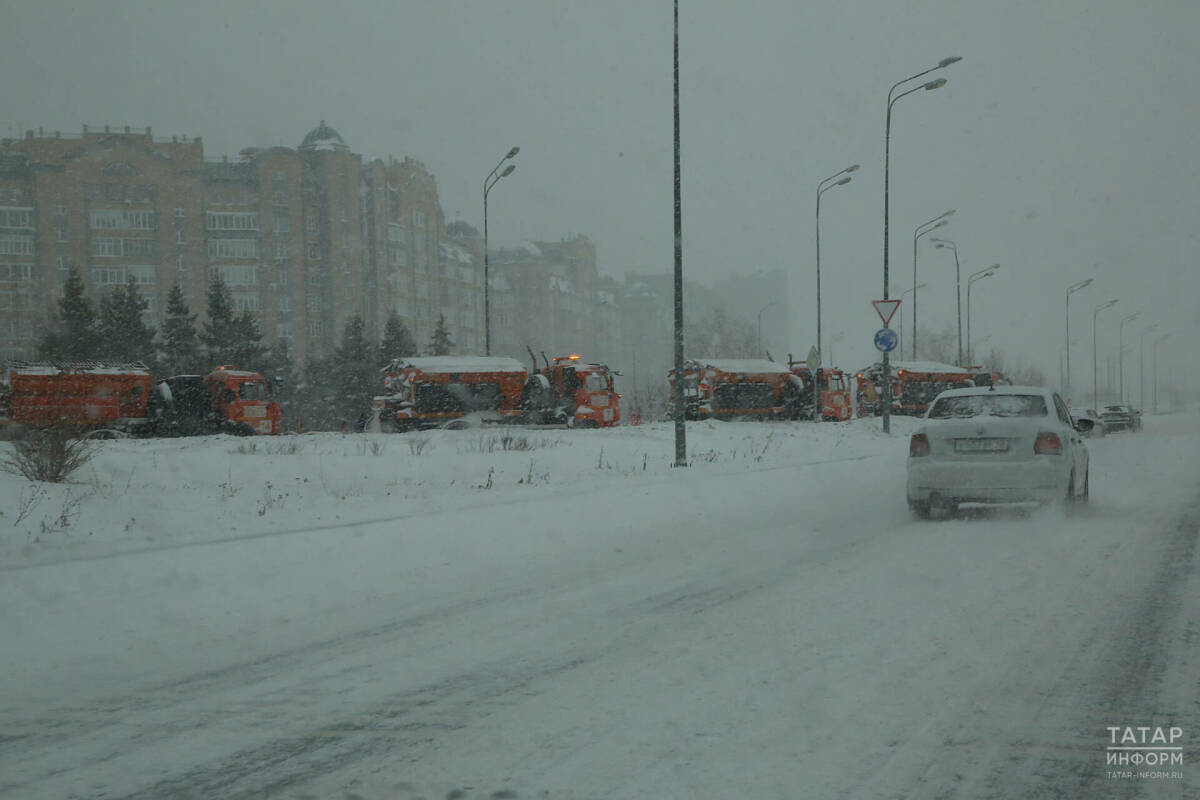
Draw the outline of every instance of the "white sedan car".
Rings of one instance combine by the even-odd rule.
[[[1062,398],[1053,391],[1040,387],[995,386],[947,390],[938,395],[926,414],[924,424],[912,435],[907,463],[907,501],[915,516],[927,519],[933,511],[953,511],[961,503],[1060,502],[1068,506],[1088,501],[1088,450]]]

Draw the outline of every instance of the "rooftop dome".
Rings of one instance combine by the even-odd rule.
[[[327,125],[325,121],[321,120],[318,126],[309,132],[304,138],[299,148],[302,152],[326,151],[349,152],[349,149],[338,132]]]

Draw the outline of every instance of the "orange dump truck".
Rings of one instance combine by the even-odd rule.
[[[785,366],[762,359],[703,359],[690,359],[685,362],[683,375],[684,415],[686,419],[730,419],[736,417],[794,419],[802,417],[805,387],[802,380]],[[668,372],[669,389],[673,403],[676,376],[674,369]]]
[[[522,399],[529,372],[520,361],[504,357],[458,356],[395,358],[383,370],[385,394],[373,398],[382,430],[399,432],[439,426],[451,420],[475,413],[494,420],[520,421]]]
[[[225,432],[241,435],[276,435],[282,433],[282,414],[280,405],[272,397],[272,385],[261,373],[238,369],[232,366],[221,366],[206,375],[177,375],[160,382],[151,408],[152,426],[156,433],[169,434]]]

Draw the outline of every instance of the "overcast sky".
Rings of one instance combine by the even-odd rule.
[[[1195,86],[1200,70],[1200,4],[1192,0],[1009,0],[989,3],[958,0],[681,0],[684,269],[699,280],[762,268],[783,268],[792,276],[792,351],[802,353],[815,341],[814,209],[817,182],[852,163],[863,164],[850,183],[822,195],[823,337],[843,336],[836,356],[849,368],[873,361],[872,333],[880,326],[868,302],[882,296],[884,122],[888,87],[954,54],[964,60],[931,76],[949,80],[942,89],[905,96],[894,107],[891,142],[891,295],[912,286],[912,229],[951,207],[958,210],[946,232],[959,246],[964,307],[968,274],[998,262],[1002,270],[972,289],[973,333],[980,350],[995,347],[1035,361],[1055,380],[1063,347],[1065,286],[1091,276],[1096,284],[1072,296],[1072,370],[1078,383],[1090,383],[1092,309],[1112,297],[1121,302],[1100,316],[1100,362],[1116,352],[1120,317],[1141,311],[1125,328],[1127,388],[1136,374],[1139,334],[1150,321],[1175,334],[1159,348],[1160,364],[1180,360],[1194,378],[1200,280],[1196,268],[1200,122]],[[413,156],[435,173],[446,217],[482,225],[481,181],[511,146],[520,145],[516,171],[490,194],[489,231],[493,246],[581,233],[596,241],[602,272],[669,271],[673,265],[671,0],[490,0],[103,2],[9,1],[0,33],[0,74],[7,76],[0,134],[38,126],[78,134],[82,124],[152,127],[157,135],[202,135],[209,159],[253,145],[295,145],[322,118],[364,157]],[[920,328],[953,326],[955,318],[953,255],[922,240],[919,262]],[[1145,337],[1149,370],[1154,333]]]

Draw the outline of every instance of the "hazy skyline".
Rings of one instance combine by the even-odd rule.
[[[931,76],[949,80],[945,88],[906,96],[895,105],[891,142],[891,295],[911,287],[913,226],[952,207],[958,211],[944,233],[959,244],[964,306],[968,274],[999,261],[1001,270],[972,291],[976,351],[995,348],[1036,362],[1057,382],[1066,285],[1093,276],[1095,285],[1072,296],[1072,371],[1090,373],[1092,308],[1113,297],[1121,302],[1100,317],[1100,366],[1116,350],[1119,317],[1140,310],[1143,318],[1125,327],[1128,345],[1151,320],[1175,334],[1158,352],[1196,378],[1196,359],[1185,349],[1198,331],[1195,211],[1196,168],[1190,158],[1200,136],[1191,80],[1200,70],[1193,32],[1200,29],[1200,6],[1190,2],[1014,2],[987,5],[935,0],[809,3],[681,1],[684,266],[688,276],[708,282],[735,272],[781,268],[791,275],[792,353],[815,343],[814,207],[817,182],[851,163],[862,163],[852,182],[822,196],[823,334],[848,369],[875,359],[870,337],[879,326],[869,301],[882,295],[883,148],[886,95],[890,84],[955,54],[964,60]],[[315,3],[286,0],[178,5],[142,2],[72,3],[11,3],[0,39],[0,67],[10,76],[0,135],[40,127],[77,135],[83,124],[152,127],[157,135],[201,135],[210,159],[250,146],[295,145],[322,118],[364,157],[413,156],[435,173],[444,212],[481,227],[481,180],[512,145],[521,146],[516,172],[493,191],[488,213],[492,246],[584,233],[596,243],[602,272],[670,271],[672,263],[671,3],[624,0],[602,3],[555,0]],[[919,313],[922,330],[954,325],[954,257],[921,241]]]

